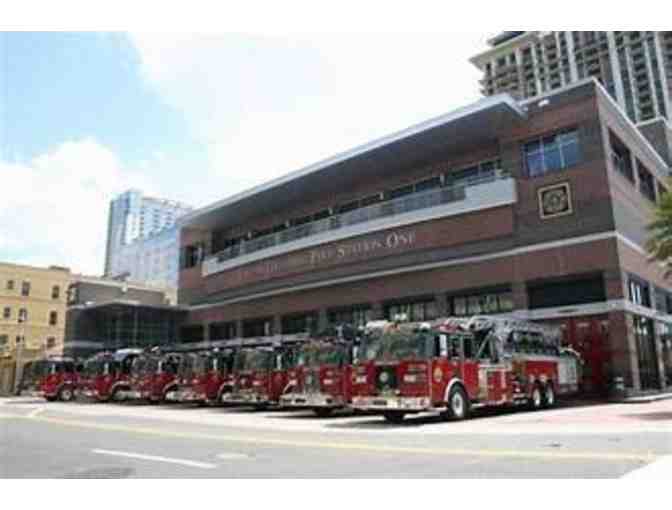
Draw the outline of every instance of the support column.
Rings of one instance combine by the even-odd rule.
[[[626,336],[627,360],[629,364],[629,374],[630,386],[634,392],[639,392],[641,389],[641,383],[638,359],[638,349],[634,325],[634,318],[633,314],[625,312]],[[628,382],[628,374],[625,375],[626,386]]]
[[[374,320],[380,320],[384,319],[384,308],[382,303],[380,302],[374,302],[372,303],[371,304],[371,319]]]
[[[662,342],[663,341],[660,332],[660,323],[654,320],[653,322],[654,338],[654,342],[657,365],[659,384],[661,390],[667,389],[665,368],[663,347]]]

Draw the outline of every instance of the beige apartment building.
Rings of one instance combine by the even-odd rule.
[[[0,262],[0,394],[12,392],[17,365],[22,365],[31,360],[49,355],[61,354],[63,349],[68,290],[71,274],[69,269],[55,266],[44,268]]]

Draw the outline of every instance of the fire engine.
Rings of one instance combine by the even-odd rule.
[[[287,386],[281,398],[282,407],[312,409],[314,413],[321,417],[327,417],[336,409],[350,405],[352,384],[351,369],[356,342],[355,330],[348,326],[340,326],[322,334],[322,338],[313,339],[299,346],[296,352],[295,366],[289,369]]]
[[[233,364],[233,375],[231,389],[222,394],[221,400],[223,404],[246,405],[252,405],[259,409],[263,409],[271,405],[278,404],[281,396],[286,387],[288,378],[287,371],[293,366],[295,346],[288,344],[270,346],[266,344],[255,346],[243,346],[236,349]]]
[[[130,371],[134,359],[142,353],[141,349],[128,348],[119,350],[113,353],[109,352],[98,353],[87,360],[84,364],[77,393],[77,396],[92,399],[103,402],[110,401],[118,401],[123,399],[124,394],[129,388]]]
[[[121,394],[122,399],[127,400],[143,401],[151,403],[165,402],[167,395],[177,387],[177,371],[182,355],[177,353],[161,353],[157,348],[149,352],[145,352],[135,358],[130,368],[130,375],[128,387],[124,388]]]
[[[211,351],[184,354],[178,368],[178,383],[176,389],[167,394],[167,400],[181,402],[190,402],[204,404],[215,404],[221,401],[222,394],[232,388],[232,373],[234,354],[234,349],[215,349]]]
[[[399,323],[380,321],[369,324],[363,340],[358,363],[352,367],[352,408],[380,412],[388,421],[400,422],[406,414],[430,411],[440,411],[445,417],[458,420],[467,418],[472,409],[488,406],[524,406],[534,410],[555,405],[557,396],[578,391],[578,357],[574,352],[561,349],[559,330],[520,320],[481,316],[468,319],[440,319],[430,323]]]
[[[21,394],[26,394],[43,397],[48,401],[54,401],[58,400],[66,402],[73,400],[79,381],[78,367],[73,359],[64,357],[50,357],[45,359],[27,363],[23,372],[20,388]]]

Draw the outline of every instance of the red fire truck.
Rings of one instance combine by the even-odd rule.
[[[135,358],[130,369],[129,386],[122,391],[121,397],[125,400],[143,401],[153,403],[165,402],[168,394],[176,389],[177,383],[177,370],[183,355],[176,353],[162,353],[156,349],[151,352],[145,352]]]
[[[562,351],[560,344],[560,331],[521,320],[479,316],[468,319],[440,319],[430,323],[394,323],[382,321],[371,324],[363,339],[358,362],[352,369],[353,396],[351,405],[356,409],[381,412],[388,421],[399,422],[409,413],[438,411],[448,418],[465,420],[473,409],[486,406],[525,406],[531,409],[554,406],[557,395],[576,392],[578,388],[578,357],[572,352]]]
[[[251,405],[261,409],[279,403],[280,398],[287,385],[288,376],[287,371],[293,366],[295,346],[287,344],[278,346],[270,346],[266,345],[253,347],[245,346],[237,348],[233,362],[233,371],[232,386],[230,390],[223,393],[221,399],[222,403],[237,405]]]
[[[215,404],[221,402],[222,394],[232,388],[232,373],[234,354],[234,349],[215,349],[211,351],[196,353],[188,353],[183,356],[178,369],[178,384],[176,389],[168,393],[167,400],[185,403]]]
[[[91,399],[102,402],[123,400],[124,392],[129,389],[131,366],[135,358],[142,353],[142,349],[122,349],[113,353],[107,352],[99,353],[88,359],[84,364],[77,393],[77,396]]]
[[[336,409],[350,405],[352,387],[351,370],[356,342],[355,330],[345,325],[323,333],[322,338],[316,338],[297,347],[296,353],[295,366],[288,370],[288,383],[280,402],[283,407],[312,409],[319,417],[326,417]],[[344,334],[345,327],[349,333]]]
[[[43,397],[48,401],[58,400],[67,402],[75,399],[75,392],[79,382],[79,375],[75,361],[71,358],[59,357],[50,357],[45,359],[27,363],[23,370],[20,393]]]

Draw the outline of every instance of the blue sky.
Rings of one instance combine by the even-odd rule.
[[[488,33],[293,35],[216,34],[204,35],[132,33],[0,33],[0,175],[5,183],[12,183],[14,192],[0,203],[0,260],[42,265],[59,264],[94,275],[102,270],[107,203],[116,194],[134,186],[153,194],[201,206],[352,147],[479,99],[478,73],[466,60],[484,47]]]

